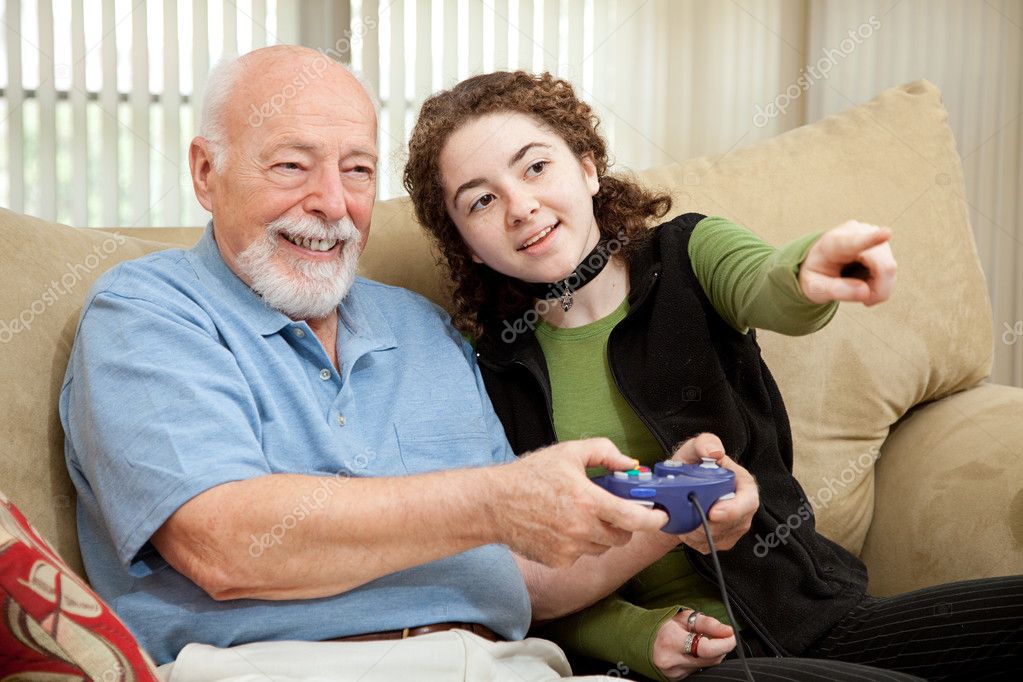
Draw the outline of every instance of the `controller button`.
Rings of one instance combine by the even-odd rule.
[[[637,487],[630,490],[629,493],[630,497],[637,498],[652,498],[656,496],[656,490],[652,488]]]
[[[702,460],[701,468],[719,468],[714,458],[707,457],[703,457]]]
[[[650,471],[649,467],[644,466],[640,466],[637,470],[641,473],[645,473],[650,472]]]
[[[621,471],[615,471],[613,474],[614,478],[620,480],[628,480],[628,473]]]
[[[678,468],[684,466],[684,462],[673,460],[667,460],[662,463],[663,466],[671,468]]]
[[[672,480],[676,478],[677,477],[673,474],[670,474],[666,476],[667,479]]]
[[[627,474],[630,477],[635,477],[639,475],[639,471],[634,469],[628,471]]]
[[[737,495],[733,492],[731,492],[718,498],[719,501],[722,500],[734,499]]]
[[[638,477],[640,481],[647,481],[652,480],[652,473],[648,471],[644,471],[639,473]]]

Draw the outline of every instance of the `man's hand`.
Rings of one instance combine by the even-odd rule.
[[[701,613],[696,617],[693,629],[689,628],[687,621],[693,611],[687,608],[663,623],[657,634],[652,650],[651,662],[670,680],[680,680],[703,668],[719,664],[736,645],[733,629],[710,616]],[[700,634],[694,653],[699,655],[687,655],[683,653],[687,637],[692,632]]]
[[[699,465],[703,457],[710,457],[716,460],[718,466],[732,470],[736,476],[735,498],[715,502],[707,513],[711,533],[717,549],[728,550],[750,529],[753,516],[759,506],[758,488],[752,475],[725,454],[722,442],[715,434],[703,433],[682,444],[672,456],[673,460]],[[704,530],[702,526],[680,537],[683,543],[704,554],[710,551]]]
[[[599,555],[611,548],[628,544],[633,532],[660,529],[667,521],[667,515],[662,510],[652,510],[612,495],[589,480],[585,473],[586,466],[602,466],[611,471],[632,468],[637,460],[624,456],[608,439],[596,438],[560,443],[532,453],[511,464],[490,470],[493,494],[487,510],[498,530],[498,537],[515,552],[531,560],[553,567],[568,567],[583,555]]]
[[[853,221],[849,221],[825,232],[815,243],[800,266],[798,278],[802,293],[810,301],[818,304],[834,301],[844,301],[861,302],[868,307],[887,300],[895,284],[897,265],[893,257],[889,242],[891,235],[891,229]],[[863,271],[863,280],[857,275],[842,276],[843,268],[852,265]]]

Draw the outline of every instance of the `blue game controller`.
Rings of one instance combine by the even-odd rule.
[[[669,522],[660,530],[673,534],[687,533],[700,526],[700,516],[688,497],[693,492],[706,514],[717,500],[734,498],[735,494],[735,474],[730,470],[719,467],[713,458],[702,458],[703,462],[698,465],[669,460],[657,463],[652,473],[648,467],[643,466],[627,471],[616,471],[610,474],[593,478],[594,482],[616,496],[653,508],[661,508],[669,514]]]

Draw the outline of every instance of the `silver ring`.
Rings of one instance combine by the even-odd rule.
[[[699,611],[694,609],[691,614],[687,618],[687,625],[689,630],[694,630],[696,622],[698,616],[703,615],[703,613]]]
[[[692,647],[693,643],[696,633],[690,632],[687,636],[684,642],[683,651],[684,655],[693,656]]]

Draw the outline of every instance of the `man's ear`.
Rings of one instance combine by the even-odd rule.
[[[198,201],[206,211],[212,213],[212,198],[211,175],[215,175],[209,140],[202,137],[194,137],[189,148],[189,163],[193,184],[194,191]]]
[[[580,163],[582,167],[587,187],[590,192],[591,196],[595,196],[600,189],[599,180],[593,154],[593,153],[587,150],[580,158]]]

